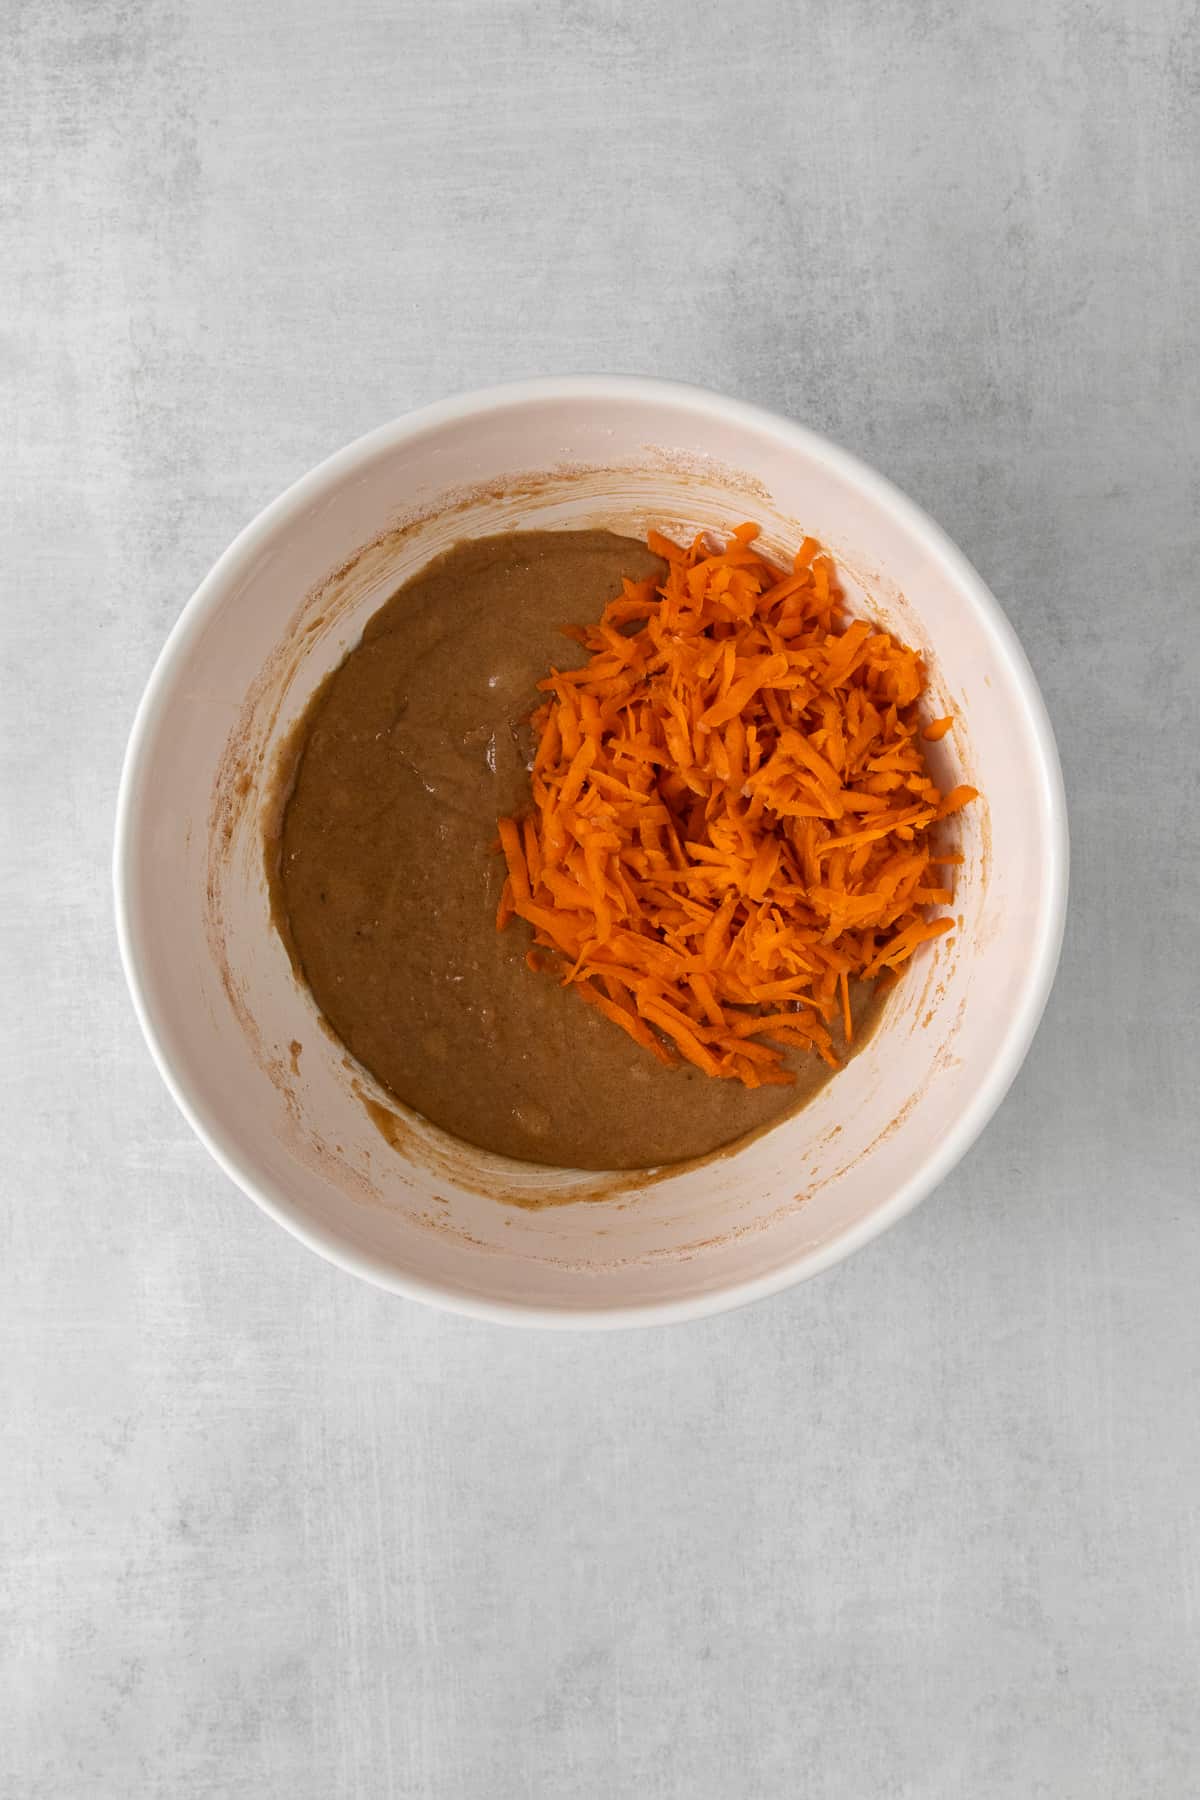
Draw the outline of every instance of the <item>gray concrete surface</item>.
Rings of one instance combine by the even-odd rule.
[[[644,4],[275,0],[9,0],[0,20],[3,396],[4,1241],[0,1267],[0,1793],[9,1798],[373,1796],[1142,1800],[1200,1794],[1200,1262],[1197,945],[1200,22],[1185,3]],[[114,788],[130,714],[168,625],[218,552],[260,505],[329,450],[415,403],[503,376],[582,369],[664,372],[756,399],[813,424],[878,464],[938,516],[990,580],[1028,645],[1059,731],[1074,821],[1073,908],[1061,976],[1038,1042],[1003,1111],[953,1178],[910,1221],[833,1274],[761,1307],[701,1325],[616,1338],[533,1337],[443,1317],[359,1286],[288,1240],[226,1182],[177,1118],[140,1042],[116,963],[107,882]]]

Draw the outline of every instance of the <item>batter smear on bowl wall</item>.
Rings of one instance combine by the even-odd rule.
[[[430,564],[388,601],[310,703],[272,875],[276,918],[323,1014],[350,1051],[400,1100],[466,1142],[527,1161],[593,1169],[642,1169],[707,1154],[761,1129],[804,1103],[866,1039],[891,986],[921,943],[949,931],[955,849],[942,822],[976,794],[970,787],[938,790],[922,750],[953,723],[924,716],[922,659],[870,620],[847,618],[832,560],[808,537],[784,570],[756,553],[757,527],[744,524],[722,544],[703,534],[685,548],[653,530],[644,544],[603,531],[525,532],[465,542]]]

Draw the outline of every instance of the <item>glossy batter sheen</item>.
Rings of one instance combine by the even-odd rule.
[[[301,730],[302,747],[274,870],[276,910],[292,952],[325,1017],[348,1048],[397,1098],[467,1143],[527,1161],[596,1169],[637,1169],[707,1154],[791,1111],[829,1077],[817,1057],[796,1057],[797,1086],[751,1090],[687,1067],[669,1071],[548,974],[532,975],[523,960],[532,935],[520,919],[499,934],[494,922],[505,866],[491,850],[498,817],[526,810],[532,739],[525,721],[538,700],[535,682],[552,666],[577,666],[585,652],[559,632],[564,623],[593,621],[627,576],[641,579],[663,567],[642,544],[603,532],[522,533],[461,544],[422,571],[372,617],[361,642],[315,696]],[[868,1023],[870,996],[858,995],[854,1006]]]

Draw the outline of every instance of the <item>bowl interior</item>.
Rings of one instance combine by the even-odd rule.
[[[1028,667],[994,603],[953,548],[890,488],[818,439],[746,408],[654,383],[564,383],[451,404],[350,447],[274,505],[221,560],[181,620],[148,691],[127,761],[118,848],[119,914],[134,993],[161,1066],[186,1112],[230,1174],[292,1230],[353,1269],[405,1291],[479,1311],[605,1320],[693,1312],[767,1291],[844,1253],[919,1198],[967,1146],[1014,1074],[1045,998],[1060,932],[1064,854],[1054,751]],[[628,533],[727,526],[753,517],[782,558],[810,531],[834,551],[855,609],[868,611],[922,650],[929,663],[933,712],[953,711],[961,723],[935,751],[940,778],[972,780],[985,800],[962,814],[954,938],[925,947],[890,1000],[876,1035],[807,1109],[737,1152],[648,1180],[533,1169],[486,1156],[401,1113],[326,1033],[270,922],[261,846],[281,750],[315,686],[353,645],[373,610],[422,563],[460,538],[511,529],[601,526]]]

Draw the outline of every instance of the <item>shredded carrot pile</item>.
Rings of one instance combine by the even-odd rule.
[[[758,528],[746,523],[715,553],[700,535],[686,551],[652,530],[647,546],[668,562],[664,581],[627,582],[596,625],[565,628],[590,654],[581,669],[554,670],[538,686],[548,697],[533,715],[532,812],[498,824],[507,871],[496,924],[502,930],[515,913],[534,929],[530,968],[553,967],[577,994],[667,1064],[682,1058],[710,1074],[755,1086],[793,1081],[783,1053],[799,1047],[838,1065],[833,1024],[851,1041],[850,981],[891,980],[919,945],[952,929],[952,919],[927,915],[952,896],[936,868],[963,860],[931,843],[931,827],[975,796],[968,786],[940,793],[928,773],[920,741],[943,736],[953,720],[921,721],[921,657],[866,619],[847,619],[833,564],[814,538],[803,541],[790,571],[782,572],[754,551]]]

